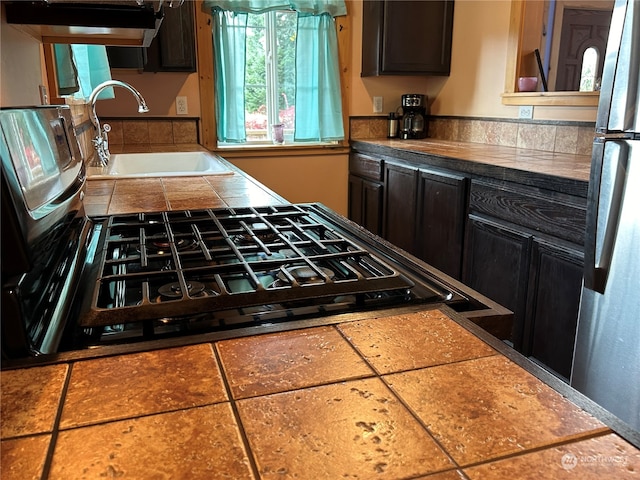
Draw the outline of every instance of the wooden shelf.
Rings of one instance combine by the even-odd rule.
[[[597,107],[599,100],[599,92],[520,92],[516,93],[506,93],[502,94],[502,103],[505,105],[522,105],[555,106],[569,106],[592,107]]]

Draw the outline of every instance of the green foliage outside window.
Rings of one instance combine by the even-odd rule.
[[[260,134],[251,135],[251,131],[267,131],[270,117],[273,123],[285,123],[285,129],[294,129],[295,103],[295,68],[297,17],[295,12],[278,11],[265,14],[248,14],[246,50],[245,95],[246,125],[247,134],[255,137]],[[276,69],[273,77],[268,76],[268,60],[271,55]],[[277,108],[277,113],[268,111],[271,104]],[[272,96],[273,104],[268,100],[268,95]]]

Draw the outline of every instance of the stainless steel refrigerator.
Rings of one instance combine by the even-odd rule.
[[[640,66],[640,0],[617,0],[614,7],[603,73],[593,152],[588,198],[587,231],[585,246],[585,269],[571,378],[571,385],[613,414],[636,433],[640,431],[640,96],[639,86]]]

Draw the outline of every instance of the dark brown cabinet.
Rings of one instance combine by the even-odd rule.
[[[184,2],[179,8],[164,8],[164,18],[156,36],[148,48],[107,46],[107,50],[110,66],[114,68],[128,68],[141,70],[147,72],[196,72],[195,34],[193,2]]]
[[[514,312],[514,323],[511,340],[515,349],[530,357],[567,381],[570,374],[582,281],[583,255],[582,241],[584,236],[586,203],[573,197],[539,189],[496,182],[472,181],[465,245],[463,282]]]
[[[349,201],[348,214],[350,219],[378,235],[382,235],[382,216],[383,186],[381,182],[382,174],[382,161],[365,155],[352,154],[349,161],[350,167],[348,197]]]
[[[465,215],[467,200],[467,178],[459,175],[419,169],[418,206],[416,228],[416,256],[456,279],[460,280],[463,248]]]
[[[511,339],[516,350],[522,351],[523,324],[526,313],[527,286],[529,269],[529,261],[532,239],[531,235],[491,220],[470,214],[467,223],[466,244],[462,280],[465,284],[514,312],[514,328]]]
[[[534,239],[531,258],[527,306],[523,332],[522,353],[536,360],[554,371],[566,380],[570,377],[580,298],[584,260],[583,252],[570,245],[562,245]]]
[[[514,325],[509,340],[517,350],[566,380],[570,373],[582,280],[583,248],[586,220],[586,197],[564,192],[561,187],[547,188],[548,181],[537,186],[526,184],[531,180],[523,173],[521,182],[495,178],[461,170],[437,164],[433,158],[382,152],[372,153],[365,148],[364,152],[353,150],[350,156],[349,199],[350,218],[405,250],[514,312]],[[571,192],[574,184],[566,188]]]
[[[391,0],[371,0],[363,2],[363,23],[362,76],[395,75],[449,75],[450,71],[454,0],[411,1]]]
[[[398,162],[393,159],[383,160],[353,152],[350,157],[349,194],[349,218],[394,244],[455,278],[460,280],[464,233],[468,178],[453,172],[421,168]]]
[[[410,253],[415,253],[415,231],[417,203],[417,187],[418,169],[397,164],[385,162],[384,171],[385,188],[383,214],[383,236],[392,243]]]

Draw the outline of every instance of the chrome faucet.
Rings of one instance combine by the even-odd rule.
[[[104,126],[104,131],[100,128],[100,123],[95,110],[95,103],[100,92],[107,87],[114,86],[122,87],[130,91],[134,96],[138,103],[138,113],[145,113],[149,111],[145,101],[141,94],[134,88],[130,85],[124,82],[117,80],[108,80],[96,86],[89,96],[89,103],[91,107],[90,115],[90,119],[96,130],[96,135],[92,141],[95,148],[96,154],[95,166],[106,167],[110,158],[110,154],[108,146],[108,133],[111,128],[107,125]]]

